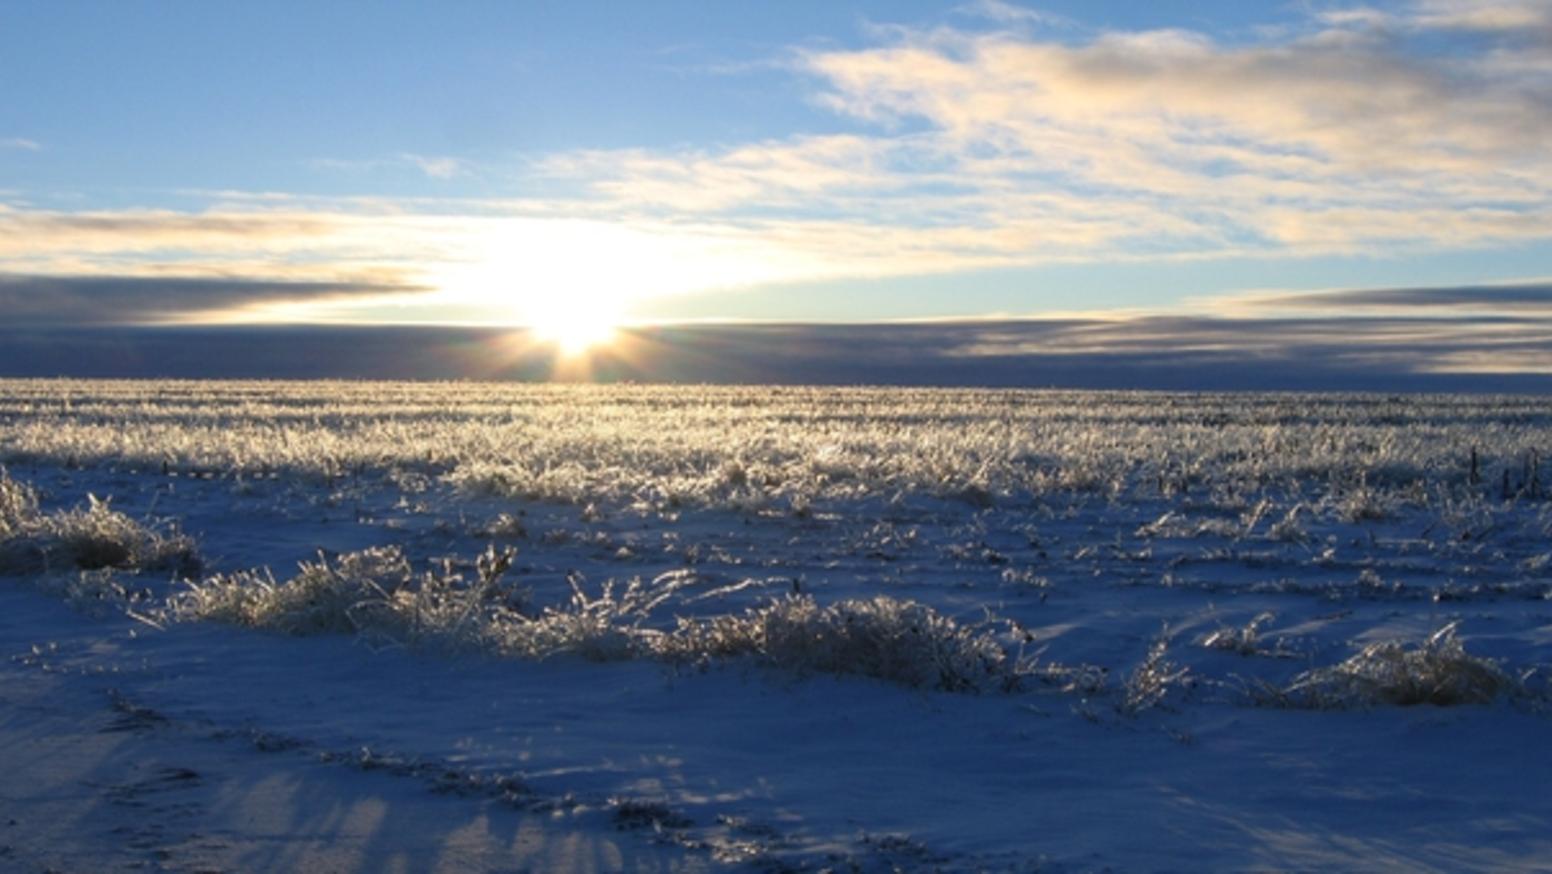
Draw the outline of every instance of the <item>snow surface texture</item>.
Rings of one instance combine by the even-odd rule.
[[[0,381],[0,563],[8,756],[83,758],[5,790],[10,818],[68,823],[81,853],[60,855],[61,825],[45,840],[0,836],[0,858],[67,866],[132,857],[173,869],[264,867],[308,859],[340,869],[422,868],[876,870],[1504,869],[1552,865],[1552,758],[1542,754],[1552,653],[1552,518],[1540,457],[1552,434],[1552,402],[1521,398],[435,385]],[[213,812],[108,852],[112,835],[198,803]],[[311,821],[329,802],[364,819]],[[268,811],[259,835],[234,810]]]

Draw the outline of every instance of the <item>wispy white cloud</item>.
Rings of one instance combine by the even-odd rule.
[[[1406,24],[1421,28],[1494,32],[1531,32],[1552,27],[1552,4],[1542,0],[1419,0],[1400,17]]]
[[[352,159],[330,158],[315,158],[307,161],[308,166],[322,171],[357,174],[362,173],[412,169],[430,178],[444,180],[472,174],[474,170],[472,164],[465,159],[452,156],[430,156],[406,152],[387,157]]]
[[[8,138],[0,138],[0,149],[8,149],[30,151],[37,152],[42,150],[42,145],[38,142],[34,140],[20,137],[10,137]]]
[[[1070,27],[1075,24],[1071,19],[1055,13],[999,0],[975,0],[955,8],[955,11],[963,15],[981,18],[1007,25],[1040,25],[1054,27]]]
[[[817,82],[817,101],[861,125],[855,133],[792,137],[709,149],[597,151],[554,156],[539,165],[543,173],[583,185],[594,208],[785,229],[812,228],[814,245],[841,234],[899,241],[899,249],[931,253],[949,271],[981,265],[1131,257],[1305,256],[1491,246],[1552,236],[1552,104],[1546,98],[1552,51],[1509,24],[1545,18],[1547,2],[1494,4],[1439,0],[1385,11],[1358,6],[1318,13],[1304,27],[1256,42],[1227,44],[1192,31],[1107,32],[1063,42],[1013,25],[1039,13],[995,1],[973,7],[994,29],[880,27],[872,47],[800,51],[794,66]],[[1411,35],[1466,28],[1480,36],[1445,52],[1424,49]],[[854,268],[868,276],[887,271],[881,264],[855,258]]]
[[[417,168],[427,176],[438,179],[449,179],[470,173],[467,162],[456,157],[440,156],[426,156],[409,153],[400,155],[401,160],[408,162]]]

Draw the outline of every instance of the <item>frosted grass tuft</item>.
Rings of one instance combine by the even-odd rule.
[[[680,620],[671,631],[652,627],[654,615],[694,579],[689,575],[669,573],[649,582],[636,578],[619,587],[611,580],[591,594],[580,576],[570,577],[571,595],[566,601],[535,610],[513,599],[501,581],[514,553],[488,550],[478,563],[478,579],[469,582],[447,570],[416,576],[397,547],[383,547],[302,564],[296,577],[279,583],[268,572],[246,571],[193,582],[169,601],[168,614],[178,621],[214,621],[294,635],[353,633],[379,644],[533,659],[572,655],[594,661],[653,660],[682,665],[741,658],[801,674],[823,673],[868,676],[912,687],[958,692],[1013,690],[1032,666],[1007,650],[989,629],[959,623],[922,604],[882,596],[820,605],[807,595],[786,596],[739,614]]]
[[[1456,633],[1458,622],[1449,623],[1436,631],[1420,644],[1410,646],[1394,640],[1373,643],[1336,665],[1309,670],[1298,675],[1285,687],[1264,686],[1255,695],[1263,704],[1306,709],[1346,709],[1391,706],[1488,704],[1507,696],[1517,696],[1525,693],[1524,685],[1491,660],[1468,654]]]
[[[698,620],[681,620],[677,629],[657,642],[658,655],[678,663],[717,658],[750,657],[762,663],[800,673],[857,674],[915,687],[957,692],[1015,689],[1029,666],[1008,652],[986,629],[962,625],[924,605],[883,596],[822,606],[806,595],[789,595],[743,613]]]
[[[109,569],[172,571],[180,575],[197,574],[200,564],[194,540],[174,530],[165,532],[153,529],[111,508],[110,501],[89,494],[87,506],[50,513],[40,511],[36,492],[28,485],[13,479],[0,468],[0,573],[14,575]]]

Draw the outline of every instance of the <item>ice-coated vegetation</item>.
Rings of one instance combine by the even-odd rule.
[[[681,620],[677,628],[654,645],[657,652],[675,661],[699,661],[748,655],[775,667],[805,673],[858,674],[916,687],[946,691],[1010,691],[1018,687],[1023,676],[1032,672],[1032,665],[1004,647],[990,630],[962,625],[927,606],[880,595],[868,600],[847,600],[823,606],[805,595],[789,595],[737,614],[697,621]]]
[[[1457,623],[1450,623],[1429,636],[1425,641],[1410,646],[1396,639],[1367,644],[1357,653],[1338,664],[1302,672],[1285,687],[1263,689],[1262,700],[1281,706],[1318,709],[1341,709],[1383,706],[1486,704],[1511,695],[1524,696],[1527,692],[1524,685],[1493,661],[1468,653],[1456,633]]]
[[[169,601],[167,614],[179,621],[214,621],[289,634],[356,633],[371,642],[433,650],[536,659],[572,654],[594,661],[653,659],[676,664],[706,664],[716,660],[751,658],[775,668],[802,673],[857,674],[921,688],[955,691],[1013,690],[1028,669],[986,630],[963,626],[924,605],[883,596],[822,606],[806,595],[786,595],[739,614],[679,620],[671,630],[651,627],[655,611],[678,593],[685,578],[669,575],[647,584],[637,577],[617,591],[611,581],[593,596],[573,577],[571,597],[560,603],[533,610],[501,583],[513,554],[488,551],[477,560],[477,580],[467,581],[449,570],[416,575],[399,549],[387,546],[302,564],[296,577],[278,584],[270,572],[243,571],[190,583]]]
[[[263,487],[331,505],[386,493],[411,515],[434,493],[497,511],[456,525],[470,536],[535,552],[588,550],[651,572],[608,574],[597,584],[568,571],[539,598],[494,550],[460,568],[429,566],[394,544],[304,560],[295,576],[278,582],[269,569],[229,569],[193,582],[169,598],[167,614],[294,634],[355,633],[375,644],[542,659],[573,653],[596,661],[648,658],[683,665],[737,657],[801,673],[857,674],[938,690],[1014,689],[1031,674],[1092,695],[1109,685],[1089,657],[1032,667],[1003,634],[943,611],[941,602],[864,589],[822,599],[808,592],[766,597],[750,576],[728,612],[698,601],[689,567],[742,564],[730,547],[664,532],[655,546],[611,523],[612,516],[673,521],[684,511],[806,523],[827,548],[883,566],[928,550],[954,565],[995,570],[1000,593],[1061,598],[1072,572],[1180,590],[1298,594],[1334,599],[1544,597],[1552,587],[1537,580],[1536,534],[1552,531],[1542,480],[1542,447],[1552,443],[1552,403],[1535,398],[1109,393],[900,389],[704,388],[476,384],[0,381],[0,458],[23,467],[229,484],[238,495]],[[0,559],[14,573],[55,567],[195,570],[191,540],[143,525],[91,495],[83,508],[43,513],[31,487],[6,477],[0,480]],[[1116,709],[1133,714],[1154,708],[1193,674],[1167,657],[1160,639],[1137,664],[1111,655]],[[1413,662],[1382,646],[1342,668],[1266,683],[1290,702],[1337,701],[1334,685],[1360,683],[1382,665]],[[1264,630],[1272,613],[1263,609],[1243,622],[1194,635],[1208,651],[1299,657],[1298,647]],[[1523,571],[1508,581],[1483,559],[1493,537],[1510,537]],[[541,527],[524,507],[580,507],[579,527]],[[1343,539],[1354,529],[1369,530],[1370,556],[1355,555]],[[1429,551],[1428,574],[1445,576],[1418,589],[1415,550]],[[1372,526],[1404,524],[1412,533],[1380,544]],[[1082,519],[1086,534],[1040,534],[1070,527]],[[1373,693],[1381,704],[1406,696]],[[1243,568],[1267,569],[1243,581]]]
[[[476,560],[476,577],[469,581],[449,567],[417,574],[398,546],[387,546],[301,563],[298,575],[278,583],[270,571],[240,571],[191,582],[168,602],[168,615],[180,621],[215,621],[297,636],[330,633],[356,633],[372,643],[443,652],[468,652],[541,659],[571,652],[599,662],[629,658],[648,652],[638,625],[667,595],[666,591],[647,596],[640,580],[634,580],[617,595],[609,582],[599,596],[589,596],[576,581],[569,601],[535,611],[526,608],[526,594],[502,582],[513,555],[489,550]]]
[[[1225,814],[1244,824],[1233,845],[1263,848],[1219,867],[1363,868],[1383,850],[1386,869],[1427,867],[1412,838],[1425,826],[1481,871],[1543,857],[1552,811],[1535,789],[1478,777],[1545,729],[1552,660],[1552,507],[1542,463],[1552,445],[1552,402],[1542,398],[1143,394],[1022,391],[335,383],[0,382],[0,570],[17,583],[0,593],[44,624],[12,623],[23,657],[110,678],[115,688],[232,731],[297,738],[306,747],[403,751],[403,761],[457,762],[461,774],[520,776],[527,803],[643,833],[719,860],[789,868],[1027,870],[1048,855],[1077,871],[1102,865],[1115,830],[1084,831],[1108,816],[1171,825],[1144,843],[1187,847],[1140,867],[1190,867],[1199,840],[1224,840]],[[1353,822],[1337,799],[1379,799],[1364,809],[1401,809],[1426,796],[1484,809],[1481,830],[1463,819]],[[1311,835],[1338,835],[1353,854],[1330,856]],[[1510,847],[1509,856],[1470,855],[1482,840]],[[1252,770],[1277,791],[1243,791]]]
[[[159,531],[111,508],[109,501],[88,494],[87,506],[47,513],[41,511],[35,489],[12,478],[0,467],[0,574],[12,575],[101,570],[105,569],[167,571],[185,575],[198,572],[199,561],[193,539],[174,531]]]
[[[1191,395],[1014,391],[368,383],[184,383],[0,381],[0,462],[43,463],[248,479],[281,476],[328,482],[361,476],[441,477],[472,493],[560,501],[783,510],[842,500],[923,495],[964,501],[971,506],[1023,505],[1055,492],[1107,495],[1301,495],[1348,520],[1379,519],[1402,503],[1441,502],[1467,486],[1506,497],[1544,492],[1540,467],[1552,421],[1552,404],[1542,399],[1317,395]],[[1295,519],[1284,519],[1279,534],[1297,538]]]

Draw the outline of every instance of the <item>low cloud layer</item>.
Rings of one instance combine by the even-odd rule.
[[[1333,291],[1255,294],[1229,298],[1217,303],[1219,308],[1251,314],[1282,312],[1301,314],[1316,313],[1342,315],[1384,313],[1420,316],[1453,316],[1465,313],[1485,315],[1502,314],[1552,316],[1552,281],[1509,284],[1470,285],[1449,287],[1364,289]]]
[[[686,383],[943,385],[1208,390],[1552,391],[1552,321],[1531,318],[1437,319],[1363,317],[1254,320],[1177,316],[1165,317],[855,325],[685,325],[630,329],[583,367],[557,365],[551,348],[520,330],[421,327],[167,328],[0,332],[0,376],[460,379],[530,380],[582,376],[599,380]]]
[[[48,276],[0,274],[0,310],[8,327],[51,327],[125,325],[195,320],[266,305],[319,303],[417,292],[414,286],[384,283],[296,282],[191,277],[95,276]]]

